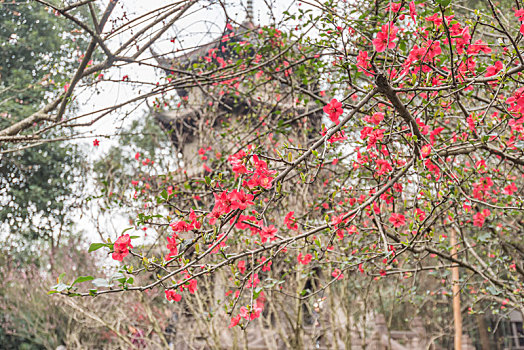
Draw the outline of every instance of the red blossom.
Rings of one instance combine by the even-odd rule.
[[[421,149],[421,158],[425,158],[429,156],[431,152],[431,145],[427,144],[428,145],[424,145]]]
[[[231,320],[230,324],[228,328],[231,328],[236,326],[236,324],[237,326],[241,318],[241,316],[239,315],[236,316],[231,318]]]
[[[417,16],[416,10],[416,6],[414,1],[411,1],[409,4],[409,9],[410,15],[414,23],[416,23],[415,16]]]
[[[377,167],[376,170],[376,174],[379,176],[381,176],[391,171],[392,169],[391,165],[387,160],[379,159],[376,162]]]
[[[165,290],[165,295],[167,300],[169,301],[173,301],[177,302],[181,301],[182,296],[179,294],[174,290]]]
[[[382,113],[375,113],[371,116],[367,116],[363,119],[367,122],[375,125],[379,125],[380,123],[384,118],[384,114]]]
[[[499,60],[500,61],[496,61],[495,64],[486,68],[486,72],[485,76],[488,77],[494,76],[498,74],[504,67],[503,63]]]
[[[230,195],[229,195],[232,202],[231,209],[233,210],[237,209],[244,210],[249,206],[254,204],[253,200],[254,196],[250,194],[246,194],[243,190],[237,191],[236,189],[232,191]]]
[[[332,273],[332,277],[336,278],[337,280],[341,280],[345,277],[344,276],[341,271],[341,270],[337,268],[336,267]]]
[[[336,99],[332,99],[331,102],[324,106],[323,111],[327,114],[328,114],[331,121],[338,125],[340,123],[339,119],[340,115],[342,115],[343,114],[342,103],[340,102]]]
[[[472,55],[476,55],[480,53],[481,52],[483,52],[487,54],[491,53],[492,50],[480,39],[475,42],[475,43],[470,45],[467,51],[468,54]]]
[[[482,212],[478,212],[473,216],[474,222],[474,226],[481,227],[483,226],[486,218],[491,215],[491,213],[488,209],[484,209]]]
[[[307,265],[311,262],[312,258],[312,256],[311,254],[307,254],[304,256],[303,257],[302,253],[299,253],[297,259],[300,264]]]
[[[373,72],[371,69],[372,67],[370,62],[370,58],[367,51],[359,51],[359,53],[357,57],[357,67],[359,72],[363,72],[366,76],[373,76]]]
[[[252,287],[256,288],[256,286],[260,283],[260,279],[258,278],[258,274],[256,273],[254,273],[249,279],[247,283],[246,284],[246,288],[252,288]]]
[[[391,23],[388,25],[383,25],[381,32],[378,33],[376,38],[372,40],[374,47],[377,52],[383,52],[387,49],[393,49],[397,44],[393,41],[396,39],[396,35],[399,29]]]
[[[329,139],[328,140],[329,143],[340,142],[348,139],[348,138],[343,130],[337,132]]]
[[[401,226],[405,225],[406,221],[404,215],[396,213],[394,213],[390,216],[389,220],[391,224],[393,224],[394,227],[397,228]]]
[[[114,242],[113,249],[112,258],[115,260],[120,261],[124,260],[122,259],[129,254],[129,248],[134,248],[131,244],[131,239],[129,234],[124,234],[126,235],[121,236]]]
[[[188,289],[188,290],[191,294],[195,294],[195,293],[197,289],[197,280],[193,278],[194,279],[188,280],[190,281],[183,286]],[[190,275],[186,275],[185,278],[186,279],[190,279],[191,277]]]
[[[515,183],[514,182],[504,188],[504,193],[508,195],[511,195],[517,191],[517,187]]]
[[[176,239],[175,235],[172,237],[167,236],[166,238],[168,242],[167,247],[168,248],[170,252],[169,257],[176,256],[178,253]]]
[[[294,216],[294,211],[291,211],[285,216],[284,220],[284,224],[288,227],[287,228],[291,230],[297,230],[298,228],[298,224],[297,226],[296,220]]]
[[[278,230],[277,229],[274,225],[269,225],[271,226],[263,226],[259,233],[260,234],[261,242],[264,243],[268,241],[268,240],[271,241],[277,238],[275,236]]]
[[[422,210],[418,208],[416,208],[416,218],[420,221],[424,221],[426,217],[426,213]]]
[[[243,274],[245,273],[246,269],[246,262],[244,260],[240,260],[237,265],[238,268],[240,273]]]

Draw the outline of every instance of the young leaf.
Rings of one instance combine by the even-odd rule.
[[[107,245],[103,243],[92,243],[89,248],[88,252],[96,251],[97,250]]]
[[[101,278],[97,278],[93,280],[92,279],[92,284],[96,286],[97,287],[111,287],[111,284],[105,279]]]
[[[72,286],[78,283],[80,283],[88,281],[94,280],[94,277],[92,276],[81,276],[77,278],[76,278],[72,284],[70,285]]]

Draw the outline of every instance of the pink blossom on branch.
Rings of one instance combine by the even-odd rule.
[[[340,123],[339,119],[340,115],[342,115],[343,114],[342,103],[340,102],[336,99],[332,99],[326,106],[324,106],[323,110],[329,117],[331,121],[338,125]]]
[[[337,268],[336,267],[332,273],[332,277],[333,277],[338,280],[342,280],[344,277],[344,275],[342,273],[340,269]]]
[[[294,216],[294,211],[290,211],[285,217],[284,219],[284,223],[287,227],[289,229],[293,230],[297,230],[298,228],[298,224],[297,226],[296,220]]]
[[[129,254],[129,248],[134,248],[131,244],[131,239],[129,234],[125,234],[125,235],[119,237],[114,243],[113,248],[114,252],[112,253],[112,257],[114,260],[121,261]]]
[[[403,226],[406,222],[404,215],[396,213],[394,213],[390,216],[389,220],[392,225],[396,228]]]
[[[165,295],[167,300],[169,301],[173,301],[177,302],[181,301],[182,297],[180,294],[179,294],[174,290],[165,290]]]
[[[312,255],[310,254],[306,254],[304,257],[302,253],[299,253],[297,260],[300,264],[307,265],[311,262],[312,258]]]
[[[372,40],[372,42],[377,52],[383,52],[387,49],[391,49],[395,48],[396,44],[394,41],[396,38],[397,33],[399,29],[391,23],[382,26],[382,30],[377,34],[376,38]]]
[[[410,16],[415,24],[416,24],[416,21],[415,16],[417,16],[416,10],[416,6],[414,1],[411,1],[409,4],[409,10]]]

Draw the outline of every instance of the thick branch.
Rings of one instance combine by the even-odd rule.
[[[397,112],[411,128],[413,134],[417,137],[417,141],[415,144],[415,153],[418,158],[419,148],[419,144],[424,138],[420,131],[418,125],[413,117],[406,107],[401,101],[398,96],[389,83],[387,77],[383,73],[377,74],[376,81],[375,81],[379,92],[385,95],[392,104]]]

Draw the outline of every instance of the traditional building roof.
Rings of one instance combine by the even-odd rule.
[[[192,103],[187,103],[181,109],[172,111],[159,111],[153,110],[153,115],[163,127],[169,131],[174,144],[179,150],[192,141],[201,121],[206,117],[206,107],[210,102],[218,107],[213,112],[211,128],[223,121],[222,117],[234,115],[244,116],[261,108],[266,108],[270,114],[281,116],[292,113],[296,115],[313,115],[313,123],[320,125],[322,111],[312,102],[307,106],[297,106],[291,101],[279,101],[278,106],[270,105],[262,100],[255,97],[255,92],[243,95],[226,93],[219,96],[199,92],[199,86],[191,90],[182,87],[176,90],[179,97],[183,100],[191,94]],[[244,50],[241,57],[235,47],[236,43],[252,44],[253,47],[257,47],[258,35],[253,35],[258,28],[249,20],[235,27],[227,25],[221,37],[214,40],[191,51],[170,59],[165,58],[153,52],[155,59],[168,75],[173,75],[186,71],[196,74],[194,69],[198,63],[198,70],[206,66],[211,52],[215,61],[222,60],[226,62],[241,58],[254,58],[255,50]]]

